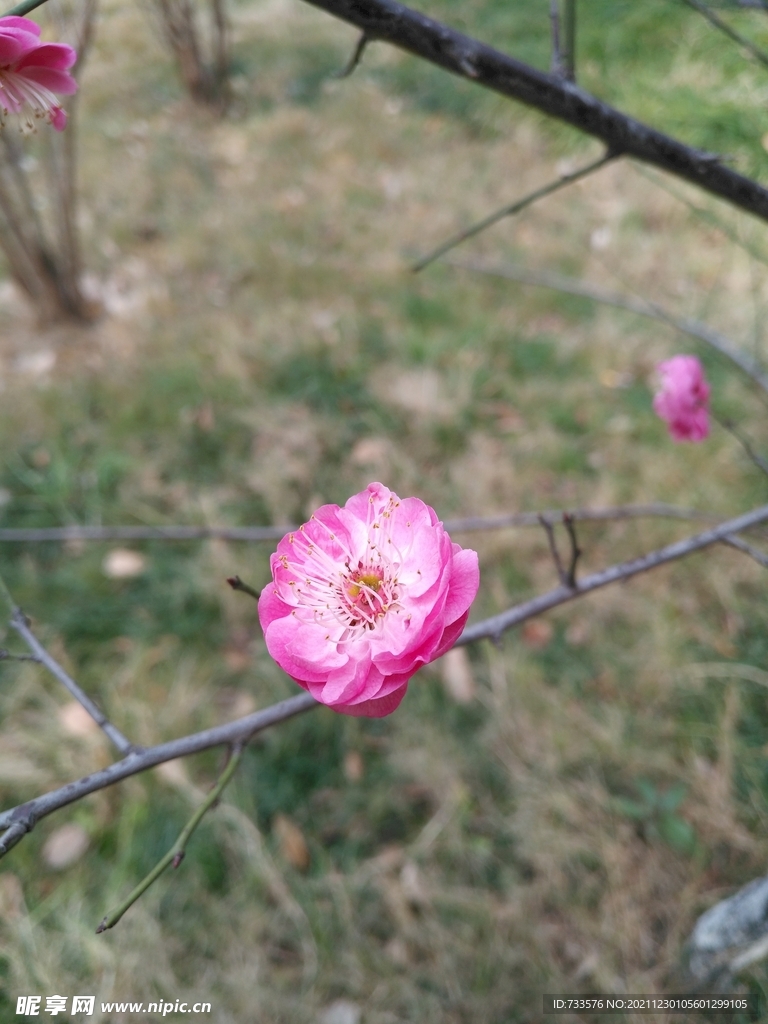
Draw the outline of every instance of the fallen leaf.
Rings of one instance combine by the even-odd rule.
[[[42,855],[45,863],[54,870],[62,870],[76,863],[85,853],[89,844],[89,839],[85,830],[79,825],[75,823],[68,823],[56,829],[48,838],[43,846]]]
[[[146,559],[141,553],[128,549],[117,548],[110,551],[105,557],[102,564],[103,573],[108,577],[115,579],[133,578],[142,574],[146,568]]]
[[[522,628],[522,634],[523,642],[529,647],[535,649],[542,649],[548,645],[552,638],[555,630],[549,621],[540,619],[532,619],[525,622]]]
[[[443,684],[447,693],[457,704],[469,704],[475,697],[476,688],[468,655],[464,648],[452,648],[441,660],[441,668]]]
[[[89,713],[75,700],[59,708],[58,717],[63,730],[73,736],[81,737],[94,732],[99,728]]]
[[[306,871],[310,863],[310,852],[303,834],[299,827],[286,816],[282,814],[276,814],[273,824],[273,830],[277,838],[282,856],[291,866],[300,871]]]
[[[364,764],[361,754],[355,750],[351,750],[345,755],[343,765],[345,778],[350,782],[357,782],[363,777],[364,771]]]

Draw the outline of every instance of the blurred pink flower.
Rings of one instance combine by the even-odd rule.
[[[448,651],[462,632],[479,585],[478,553],[453,544],[433,509],[417,498],[401,499],[379,483],[371,483],[366,490],[350,498],[343,509],[336,505],[321,506],[299,530],[284,537],[270,560],[274,582],[263,589],[259,602],[259,615],[269,653],[282,669],[319,701],[346,715],[380,717],[395,711],[404,696],[409,679],[417,670]]]
[[[669,432],[673,440],[699,442],[709,436],[709,411],[708,406],[710,387],[705,378],[700,361],[695,356],[677,355],[657,365],[657,370],[661,376],[661,387],[653,401],[653,409],[668,425]]]
[[[76,52],[72,47],[61,43],[43,43],[40,39],[40,26],[25,17],[8,16],[0,18],[0,104],[6,116],[9,112],[20,113],[24,107],[31,108],[34,118],[46,118],[56,130],[63,130],[67,119],[66,114],[59,104],[55,94],[70,95],[77,91],[77,84],[69,72],[76,60]]]

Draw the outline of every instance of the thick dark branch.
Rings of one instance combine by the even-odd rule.
[[[546,74],[393,0],[306,0],[311,4],[355,26],[371,38],[390,43],[459,76],[533,107],[601,140],[610,151],[633,157],[695,184],[705,190],[763,219],[768,221],[768,190],[721,163],[717,155],[697,150],[622,113],[569,81]]]
[[[454,257],[448,257],[441,261],[455,267],[578,296],[603,304],[622,309],[656,320],[706,343],[731,361],[765,391],[768,392],[768,373],[755,360],[738,349],[731,340],[706,324],[687,318],[677,318],[656,303],[607,291],[572,278],[547,271],[539,271],[514,265],[496,265]]]
[[[606,585],[635,576],[730,538],[731,535],[768,520],[768,504],[744,515],[728,521],[713,529],[667,546],[633,560],[615,565],[581,579],[577,587],[561,586],[545,594],[467,627],[455,645],[461,646],[483,638],[497,639],[508,629],[528,619]]]

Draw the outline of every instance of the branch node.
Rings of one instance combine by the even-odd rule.
[[[583,553],[578,544],[575,529],[575,516],[571,513],[563,512],[563,522],[568,534],[571,546],[571,558],[566,575],[565,583],[571,589],[577,589],[576,571],[578,559]]]
[[[226,581],[234,591],[241,591],[248,594],[258,601],[261,592],[257,590],[244,582],[238,574],[232,577],[228,577]]]
[[[564,568],[557,546],[553,527],[549,520],[541,513],[539,520],[546,534],[550,550],[555,566],[559,580],[563,586],[569,586],[569,577]],[[563,513],[564,521],[566,513]]]
[[[371,41],[371,37],[367,32],[363,31],[360,36],[349,60],[343,69],[332,76],[334,79],[340,80],[349,77],[357,67],[369,42]]]
[[[172,866],[173,869],[177,869],[180,865],[184,859],[186,854],[184,850],[178,850],[173,857]]]

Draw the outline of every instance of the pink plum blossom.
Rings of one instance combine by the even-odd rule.
[[[11,112],[18,114],[25,108],[30,108],[34,117],[47,119],[57,131],[63,130],[67,119],[66,114],[59,104],[55,94],[70,95],[77,91],[77,83],[68,71],[76,61],[76,52],[72,47],[61,43],[45,43],[40,40],[40,26],[25,17],[7,16],[0,18],[0,104],[6,116]]]
[[[710,387],[705,378],[701,363],[695,356],[677,355],[657,365],[657,370],[661,376],[661,386],[653,401],[653,409],[668,425],[669,432],[673,440],[699,442],[709,436],[709,411],[708,406]]]
[[[263,589],[259,602],[259,615],[268,651],[280,667],[315,698],[340,713],[356,716],[382,717],[396,710],[414,673],[449,650],[461,634],[479,586],[478,554],[451,541],[433,509],[416,497],[401,499],[380,483],[371,483],[364,491],[350,498],[344,507],[324,505],[302,526],[282,539],[271,559],[273,581]]]

